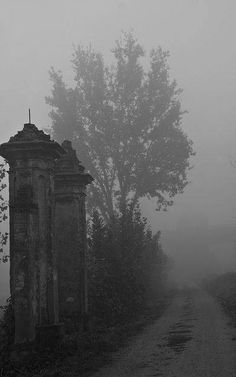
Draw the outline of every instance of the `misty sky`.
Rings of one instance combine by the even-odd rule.
[[[74,45],[90,43],[109,58],[115,39],[119,38],[122,30],[133,30],[146,51],[159,45],[170,51],[171,56],[169,61],[172,75],[184,91],[182,97],[183,108],[188,111],[183,120],[184,129],[193,140],[197,154],[193,161],[194,167],[190,174],[191,182],[184,194],[178,197],[174,206],[165,213],[158,213],[152,210],[153,204],[147,204],[145,213],[149,215],[154,228],[173,228],[184,214],[207,218],[210,225],[225,223],[236,223],[236,169],[231,166],[230,161],[236,159],[236,47],[235,39],[236,31],[235,15],[236,5],[235,0],[65,0],[0,0],[1,7],[0,18],[0,118],[1,142],[5,142],[27,122],[27,110],[31,108],[33,122],[39,127],[45,127],[51,124],[47,113],[51,110],[45,103],[44,97],[50,94],[50,85],[48,72],[51,66],[62,70],[67,81],[72,77],[70,61]]]

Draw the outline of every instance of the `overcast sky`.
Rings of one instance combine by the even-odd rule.
[[[230,161],[236,158],[236,45],[235,41],[236,29],[236,0],[58,0],[0,0],[1,9],[0,16],[0,118],[1,142],[5,142],[27,122],[27,111],[31,108],[33,122],[40,128],[51,124],[47,113],[51,110],[45,103],[44,97],[50,94],[50,85],[48,73],[51,66],[62,70],[67,81],[71,78],[71,57],[74,45],[90,43],[108,57],[115,40],[120,36],[122,30],[133,30],[146,51],[159,45],[171,52],[170,60],[171,74],[184,91],[182,97],[183,108],[189,110],[183,121],[183,127],[194,142],[194,146],[197,154],[193,161],[194,167],[191,173],[191,183],[183,194],[177,198],[174,206],[165,214],[156,213],[150,204],[145,208],[155,228],[164,228],[175,227],[180,215],[194,213],[207,217],[210,225],[218,223],[236,223],[236,169],[232,168]]]

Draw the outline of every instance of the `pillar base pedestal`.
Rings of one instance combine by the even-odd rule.
[[[36,329],[36,336],[35,343],[36,349],[49,349],[51,350],[58,346],[62,342],[64,335],[64,324],[62,323],[56,323],[58,324],[53,324],[37,326]]]
[[[28,343],[16,344],[12,345],[10,353],[10,358],[13,363],[23,363],[21,362],[27,361],[32,358],[32,353],[34,353],[34,348],[35,346],[33,342],[26,342]]]

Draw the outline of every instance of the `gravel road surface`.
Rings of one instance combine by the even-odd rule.
[[[113,362],[96,373],[91,377],[152,377],[157,376],[170,377],[236,377],[236,331],[230,324],[228,319],[214,299],[205,292],[199,289],[189,289],[181,292],[175,298],[162,318],[145,328],[143,332],[133,339],[127,347],[113,354]]]

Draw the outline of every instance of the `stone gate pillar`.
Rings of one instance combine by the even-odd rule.
[[[58,268],[59,296],[59,304],[60,320],[68,324],[68,319],[71,318],[73,323],[79,328],[83,328],[85,319],[87,312],[87,293],[86,270],[86,263],[85,259],[86,251],[86,218],[85,207],[86,187],[93,179],[90,175],[84,172],[84,168],[80,163],[76,156],[76,152],[72,148],[70,141],[64,141],[62,146],[67,153],[58,160],[56,165],[55,182],[55,197],[56,201],[55,216],[55,243],[57,252]]]
[[[10,212],[10,288],[14,311],[15,323],[15,344],[27,343],[35,340],[36,334],[36,327],[43,328],[58,323],[58,294],[55,251],[53,237],[54,195],[54,161],[65,153],[63,148],[42,131],[39,131],[35,125],[29,123],[24,125],[23,130],[19,132],[7,142],[0,146],[0,155],[4,157],[9,164],[9,186],[10,194],[9,198]]]

